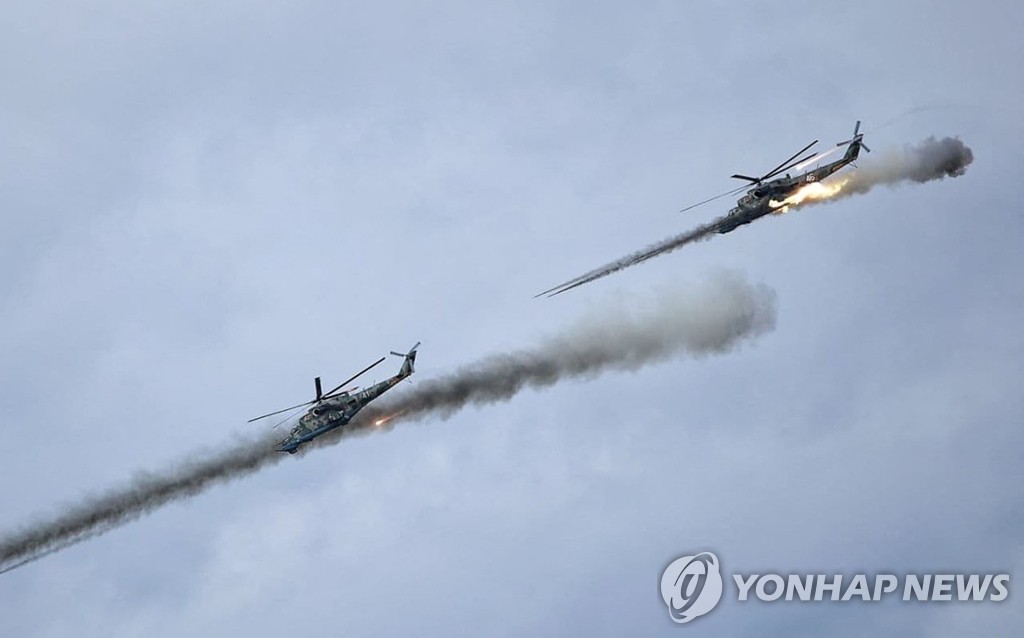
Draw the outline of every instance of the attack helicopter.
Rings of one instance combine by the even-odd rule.
[[[871,151],[863,142],[863,135],[860,131],[861,122],[857,120],[851,139],[837,143],[836,147],[847,145],[844,157],[795,176],[775,177],[782,172],[807,165],[830,154],[836,150],[796,159],[815,145],[818,140],[812,142],[770,171],[759,177],[735,174],[730,177],[747,181],[754,185],[737,202],[736,206],[725,216],[717,221],[715,232],[725,234],[768,214],[776,212],[785,207],[785,200],[807,185],[823,180],[856,160],[862,147],[865,152]],[[734,194],[744,186],[719,196]],[[717,198],[683,209],[689,209]]]
[[[540,293],[534,296],[555,296],[693,242],[707,237],[714,233],[725,234],[768,214],[785,212],[791,206],[798,205],[806,199],[821,199],[833,196],[841,190],[845,182],[818,186],[821,181],[857,160],[862,148],[866,153],[871,151],[863,142],[864,135],[860,131],[861,122],[857,120],[851,139],[838,143],[831,150],[796,159],[815,145],[818,140],[811,142],[770,171],[758,177],[734,173],[732,177],[749,183],[684,208],[680,213],[728,196],[735,196],[743,190],[748,189],[729,213],[684,233],[672,236]],[[845,145],[845,154],[840,159],[821,165],[820,161],[838,152]],[[777,176],[793,169],[800,171],[816,162],[816,168],[793,176],[787,172],[783,178]]]
[[[306,406],[312,406],[299,420],[288,435],[277,445],[276,450],[293,454],[304,444],[330,431],[348,424],[358,412],[385,392],[413,374],[417,350],[421,343],[417,342],[407,353],[400,353],[392,350],[390,354],[404,358],[398,374],[357,392],[357,387],[341,389],[384,361],[385,357],[379,359],[326,393],[322,392],[320,376],[314,379],[315,399],[250,419],[249,423],[269,417],[290,412]]]

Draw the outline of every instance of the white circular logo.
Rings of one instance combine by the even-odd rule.
[[[720,600],[723,590],[723,583],[718,559],[713,553],[704,552],[693,556],[683,556],[670,563],[663,573],[661,579],[661,593],[673,621],[677,623],[686,623],[711,611]]]

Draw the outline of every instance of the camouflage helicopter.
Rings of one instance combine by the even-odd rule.
[[[385,360],[384,356],[326,393],[322,392],[320,376],[314,379],[316,398],[310,401],[262,415],[249,420],[250,423],[258,420],[296,410],[309,405],[313,406],[302,416],[286,438],[279,443],[275,450],[293,454],[304,444],[330,431],[348,424],[360,410],[387,391],[414,373],[414,364],[420,343],[418,342],[406,353],[391,351],[392,355],[403,357],[403,362],[398,374],[357,392],[357,387],[341,389]]]
[[[755,185],[737,201],[737,205],[724,217],[718,221],[716,231],[721,234],[725,234],[768,214],[777,211],[785,205],[780,202],[795,193],[804,186],[822,180],[855,161],[858,157],[861,147],[867,152],[871,150],[862,142],[863,134],[859,132],[861,123],[858,119],[855,125],[853,135],[850,139],[836,144],[837,148],[848,144],[844,157],[795,176],[791,176],[787,173],[784,177],[772,178],[783,172],[802,165],[807,165],[832,153],[837,149],[816,155],[795,159],[816,144],[818,140],[812,142],[770,171],[758,178],[735,173],[732,178],[745,180]],[[717,197],[735,193],[748,186],[744,186],[739,189],[735,189]]]

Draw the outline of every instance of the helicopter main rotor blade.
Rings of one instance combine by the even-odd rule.
[[[756,184],[760,182],[762,178],[757,178],[740,174],[734,174],[730,176],[731,178],[742,179],[750,182]]]
[[[769,174],[761,179],[768,179],[782,172],[786,171],[807,161],[813,159],[816,155],[812,153],[800,159],[795,160]]]
[[[314,401],[309,401],[287,408],[279,410],[256,417],[248,420],[247,423],[252,423],[252,422],[293,410],[310,405],[317,402],[317,400],[312,400]]]
[[[832,148],[832,149],[819,153],[810,157],[806,160],[794,166],[795,170],[801,171],[807,166],[812,163],[823,160],[825,158],[838,152],[839,148]]]
[[[272,427],[272,429],[276,429],[283,424],[294,418],[294,413],[289,413],[283,418],[277,421]],[[306,407],[304,406],[298,406],[301,407]]]
[[[720,198],[735,194],[749,187],[748,185],[743,185],[738,187],[692,205],[686,207],[678,211],[680,213],[684,212],[702,205],[716,200]]]
[[[343,382],[325,394],[323,398],[329,398],[336,392],[357,378],[385,360],[385,357],[382,357],[375,362]]]
[[[814,140],[798,151],[760,178],[760,180],[764,180],[782,170],[785,170],[786,165],[816,144],[820,140]]]

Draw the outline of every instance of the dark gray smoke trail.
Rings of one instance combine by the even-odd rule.
[[[533,349],[491,356],[460,369],[453,374],[421,382],[416,389],[390,401],[385,400],[366,411],[358,427],[347,427],[348,433],[373,428],[376,420],[398,414],[402,420],[432,415],[448,416],[468,405],[480,405],[509,400],[525,387],[544,388],[569,378],[590,378],[610,369],[628,370],[683,354],[702,356],[727,352],[744,339],[762,334],[775,326],[775,293],[767,287],[751,285],[737,275],[722,275],[686,295],[660,295],[652,304],[631,310],[624,303],[581,322]]]
[[[944,138],[940,140],[931,137],[918,144],[905,147],[902,151],[888,152],[876,161],[870,162],[850,173],[846,184],[840,192],[827,199],[808,199],[800,204],[791,205],[790,210],[827,202],[857,194],[862,194],[881,184],[893,186],[908,181],[920,183],[962,175],[973,160],[973,152],[958,138]],[[535,296],[554,296],[644,262],[654,257],[674,251],[688,244],[709,238],[716,233],[726,218],[722,217],[687,232],[670,237],[542,292]],[[831,177],[830,181],[838,181],[841,177]]]
[[[672,291],[647,304],[618,299],[618,305],[587,318],[537,348],[487,357],[450,375],[420,383],[414,390],[399,394],[393,401],[373,403],[348,425],[316,441],[320,445],[332,444],[348,433],[372,431],[380,417],[388,418],[388,425],[433,416],[448,416],[469,404],[477,405],[509,400],[525,387],[543,388],[565,379],[592,377],[611,369],[631,370],[647,364],[683,354],[701,356],[726,352],[745,339],[772,329],[775,319],[774,293],[765,287],[751,285],[738,276],[723,276],[689,292]],[[212,486],[250,474],[286,457],[273,449],[278,434],[240,441],[220,452],[197,456],[162,472],[140,474],[128,484],[83,500],[55,517],[0,536],[0,572],[7,571],[137,519],[163,505],[196,494]]]
[[[171,470],[157,473],[141,472],[127,485],[93,497],[87,497],[54,519],[38,523],[0,537],[0,574],[129,522],[169,502],[197,494],[212,485],[241,477],[280,460],[280,454],[274,451],[274,437],[264,437],[240,442],[222,452],[184,461]]]

